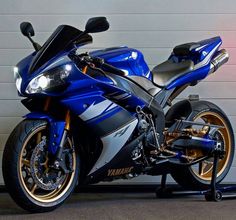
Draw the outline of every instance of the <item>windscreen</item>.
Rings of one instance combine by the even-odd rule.
[[[71,26],[67,25],[60,25],[53,33],[48,39],[37,53],[32,61],[30,68],[30,73],[34,72],[36,70],[43,65],[48,61],[55,56],[60,52],[65,50],[74,43],[78,44],[84,44],[88,43],[92,41],[92,37],[90,35],[86,34],[81,37],[78,36],[83,32]]]

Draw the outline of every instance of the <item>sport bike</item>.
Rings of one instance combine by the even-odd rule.
[[[170,173],[176,182],[187,189],[204,189],[209,186],[211,180],[213,164],[213,154],[217,149],[222,151],[217,171],[217,183],[223,180],[229,170],[232,163],[234,152],[234,135],[231,124],[226,115],[221,109],[211,102],[199,100],[198,95],[191,95],[186,99],[175,99],[183,90],[190,86],[195,86],[202,80],[215,71],[222,65],[228,61],[228,53],[223,49],[219,49],[222,42],[220,37],[180,45],[176,46],[168,59],[150,70],[145,61],[142,52],[128,47],[116,47],[93,51],[88,53],[80,53],[80,47],[93,41],[89,34],[108,30],[109,24],[105,17],[89,18],[84,31],[68,25],[60,25],[42,46],[33,40],[34,32],[32,25],[24,21],[20,26],[22,34],[31,41],[35,51],[19,62],[14,69],[14,76],[19,96],[27,98],[21,100],[22,104],[30,111],[11,133],[4,150],[2,167],[5,184],[11,196],[18,205],[31,212],[45,212],[55,209],[69,197],[76,185],[93,184],[103,181],[111,181],[119,179],[129,179],[141,175],[161,175]]]

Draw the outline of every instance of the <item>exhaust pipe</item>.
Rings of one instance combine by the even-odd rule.
[[[211,61],[210,69],[209,74],[213,73],[221,66],[226,63],[229,59],[229,55],[225,49],[220,49],[222,50],[219,50],[215,56]]]

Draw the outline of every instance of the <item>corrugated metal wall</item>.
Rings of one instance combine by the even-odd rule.
[[[94,34],[94,43],[84,48],[87,50],[113,46],[126,45],[137,48],[143,52],[148,63],[151,67],[165,60],[171,52],[173,47],[178,44],[188,42],[195,41],[219,35],[223,38],[223,46],[230,52],[230,61],[213,76],[210,77],[194,88],[189,89],[180,96],[187,97],[189,93],[199,93],[201,98],[211,100],[223,108],[228,115],[236,132],[236,21],[236,4],[235,0],[200,0],[196,1],[190,0],[181,0],[177,1],[169,0],[82,0],[69,0],[65,1],[51,0],[30,1],[24,0],[19,1],[15,0],[0,0],[1,5],[0,10],[0,162],[5,141],[11,131],[17,123],[21,120],[21,116],[27,112],[25,108],[21,105],[18,97],[13,79],[12,68],[18,61],[32,51],[32,47],[28,40],[21,35],[19,29],[20,22],[25,21],[29,21],[33,23],[36,33],[35,39],[42,44],[59,24],[70,24],[82,29],[86,21],[89,17],[102,15],[107,17],[110,22],[111,27],[108,32]],[[235,182],[236,159],[230,173],[225,181]],[[153,182],[160,178],[142,178],[135,180],[139,182]],[[0,184],[3,184],[0,166]]]

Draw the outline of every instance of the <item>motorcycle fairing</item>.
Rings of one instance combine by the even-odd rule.
[[[115,130],[111,133],[105,136],[101,137],[101,140],[103,144],[103,147],[102,152],[99,157],[95,164],[91,170],[88,175],[92,174],[111,161],[117,154],[125,144],[133,132],[138,122],[139,121],[135,118],[134,120],[118,129]]]
[[[72,99],[65,99],[61,102],[70,109],[90,127],[100,138],[103,144],[102,152],[90,172],[90,174],[98,170],[110,161],[120,150],[125,144],[135,128],[138,122],[137,118],[121,107],[115,103],[99,95],[87,96],[89,95],[82,95],[84,96],[75,97]],[[86,103],[92,103],[87,105]]]
[[[106,61],[105,62],[110,64],[125,72],[126,76],[140,76],[145,77],[151,80],[152,75],[151,77],[150,71],[144,59],[144,58],[143,54],[139,51],[135,49],[126,47],[122,47],[118,47],[106,48],[107,49],[93,51],[89,53],[91,56],[96,57],[102,58]]]
[[[132,152],[143,138],[145,134],[143,133],[138,137],[130,142],[125,144],[120,150],[109,162],[104,165],[99,169],[95,170],[94,172],[89,174],[86,179],[85,182],[91,184],[96,183],[100,181],[113,180],[113,178],[109,177],[109,170],[114,169],[130,168],[136,173],[141,173],[143,168],[141,164],[137,163],[133,160],[131,156]]]
[[[169,59],[173,59],[177,62],[179,62],[185,59],[186,59],[186,57],[193,61],[195,65],[198,64],[199,66],[205,63],[200,63],[204,60],[207,62],[207,58],[206,61],[205,59],[214,49],[219,47],[222,43],[222,41],[220,37],[219,36],[208,39],[202,40],[198,42],[196,42],[188,43],[176,46],[173,50],[173,52]]]
[[[20,95],[27,96],[25,97],[39,95],[37,94],[28,94],[26,93],[26,89],[30,81],[34,78],[39,75],[60,67],[65,65],[68,64],[72,66],[71,74],[68,78],[67,80],[72,82],[76,79],[77,80],[81,80],[85,78],[87,78],[82,74],[78,74],[78,69],[68,56],[68,52],[64,53],[65,52],[58,54],[58,55],[47,62],[42,66],[37,69],[34,73],[30,74],[30,64],[34,58],[36,53],[37,52],[34,52],[19,62],[16,66],[19,69],[19,73],[22,79],[21,87],[20,90],[21,90]],[[61,96],[64,92],[64,90],[55,92],[51,91],[42,91],[40,95]]]
[[[106,98],[102,96],[98,93],[97,95],[86,95],[86,94],[79,96],[67,99],[62,99],[61,103],[68,108],[70,108],[74,115],[80,118],[93,130],[94,130],[97,135],[101,137],[106,135],[121,127],[126,124],[135,119],[135,116],[119,105]]]

